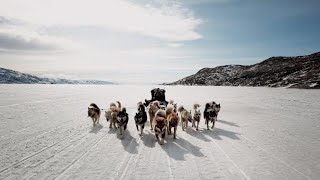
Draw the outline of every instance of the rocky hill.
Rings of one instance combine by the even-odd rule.
[[[2,68],[0,68],[0,84],[114,84],[114,83],[106,81],[90,80],[72,80],[57,78],[44,78],[16,71],[8,69]]]
[[[220,66],[213,68],[204,68],[200,70],[195,74],[172,83],[168,83],[168,85],[201,85],[224,86],[258,86],[281,87],[320,89],[320,52],[309,55],[292,57],[272,57],[256,64],[247,66],[239,65],[230,65]]]

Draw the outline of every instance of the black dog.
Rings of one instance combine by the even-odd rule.
[[[149,100],[145,99],[145,101],[144,105],[147,107],[151,102],[155,101],[159,101],[160,103],[160,105],[164,105],[166,107],[168,103],[165,98],[165,92],[167,92],[163,89],[157,88],[155,88],[151,90],[151,100]]]
[[[212,122],[213,124],[211,128],[213,129],[215,124],[215,121],[217,121],[218,112],[219,112],[221,107],[220,104],[216,104],[215,102],[209,102],[211,103],[206,103],[204,112],[205,124],[207,124],[207,128],[209,131],[209,122]]]
[[[138,125],[139,127],[140,125],[140,132],[141,130],[140,136],[144,135],[143,134],[143,131],[145,124],[147,121],[147,113],[146,113],[144,105],[140,102],[138,104],[138,113],[136,113],[134,117],[136,125],[137,130],[139,131]]]

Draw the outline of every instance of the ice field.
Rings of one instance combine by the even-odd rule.
[[[0,85],[0,179],[320,179],[320,90],[307,90],[276,88],[228,87],[151,86],[98,85]],[[144,136],[140,137],[134,123],[133,117],[136,111],[136,104],[140,101],[151,98],[150,90],[155,87],[161,87],[166,89],[166,100],[171,99],[190,110],[194,103],[200,103],[202,112],[206,102],[213,100],[221,104],[221,110],[214,130],[206,130],[202,115],[199,132],[189,126],[186,132],[182,132],[180,124],[177,133],[177,139],[173,141],[172,136],[167,136],[164,146],[158,145],[147,121]],[[102,113],[100,120],[101,126],[92,127],[92,119],[87,117],[87,107],[93,102],[104,109],[118,99],[127,109],[130,116],[128,129],[125,133],[123,140],[119,139],[116,130],[110,128]]]

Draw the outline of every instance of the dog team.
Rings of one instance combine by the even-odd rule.
[[[163,145],[166,134],[171,136],[173,128],[173,139],[176,139],[177,127],[181,120],[182,131],[185,131],[188,126],[189,121],[192,125],[198,132],[199,128],[199,124],[201,117],[200,104],[193,104],[193,114],[191,110],[189,111],[182,106],[177,107],[177,104],[172,100],[168,102],[161,104],[162,102],[154,99],[146,103],[139,102],[137,105],[137,113],[135,113],[134,118],[137,131],[140,131],[139,135],[143,137],[143,131],[146,123],[148,119],[147,113],[149,114],[149,118],[151,129],[154,131],[156,139],[161,145]],[[114,128],[119,130],[119,135],[122,140],[124,132],[127,128],[129,117],[125,107],[122,107],[120,102],[116,100],[116,103],[111,103],[108,109],[105,110],[105,117],[108,123],[110,122],[109,128]],[[209,131],[209,123],[213,123],[211,127],[213,130],[219,112],[221,107],[220,105],[213,101],[205,104],[205,108],[203,112],[203,116],[208,129]],[[92,102],[88,108],[88,117],[92,117],[91,118],[93,122],[93,126],[99,124],[99,120],[101,113],[101,109],[95,104]]]

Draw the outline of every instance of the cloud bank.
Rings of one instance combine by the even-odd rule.
[[[114,29],[114,30],[140,34],[141,35],[157,38],[168,41],[187,41],[199,39],[203,36],[196,32],[196,28],[202,23],[202,20],[195,17],[189,9],[184,8],[178,3],[156,7],[151,4],[141,5],[122,0],[107,1],[103,0],[96,0],[92,1],[86,0],[70,0],[66,1],[62,0],[57,0],[53,1],[47,0],[34,0],[30,1],[10,0],[2,0],[0,8],[1,15],[6,17],[20,19],[28,23],[46,26],[96,26]]]

